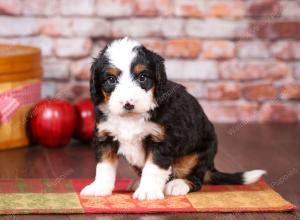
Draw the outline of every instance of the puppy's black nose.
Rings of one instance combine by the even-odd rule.
[[[129,111],[134,109],[134,105],[127,102],[124,106],[125,109]]]

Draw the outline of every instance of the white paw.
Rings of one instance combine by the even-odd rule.
[[[182,179],[174,179],[166,184],[164,191],[166,195],[171,195],[176,196],[181,195],[185,195],[189,192],[190,188],[186,182]]]
[[[94,181],[94,182],[88,185],[81,190],[80,195],[89,196],[103,196],[110,195],[112,194],[113,188],[109,186],[108,187],[105,183],[98,181],[99,182]]]
[[[163,190],[157,189],[159,188],[149,187],[143,187],[141,186],[134,192],[133,197],[134,199],[143,200],[149,200],[164,199],[164,195],[162,191]]]

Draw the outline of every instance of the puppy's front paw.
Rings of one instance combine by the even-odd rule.
[[[134,199],[143,200],[150,200],[163,199],[164,197],[163,191],[157,188],[155,188],[139,186],[137,190],[134,192],[133,197]]]
[[[89,196],[102,196],[111,195],[112,193],[113,188],[109,186],[108,187],[105,183],[98,181],[99,182],[94,181],[94,182],[88,185],[81,190],[80,195]]]

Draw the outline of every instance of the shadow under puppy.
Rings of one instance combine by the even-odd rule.
[[[217,150],[217,140],[214,128],[195,98],[187,92],[183,86],[168,80],[166,75],[163,58],[157,54],[147,49],[137,41],[126,38],[114,41],[105,47],[94,61],[91,68],[90,90],[92,100],[95,106],[96,124],[93,141],[96,152],[97,165],[95,181],[81,190],[81,195],[101,196],[110,195],[114,188],[118,159],[118,155],[123,155],[131,165],[142,170],[140,183],[132,197],[141,200],[163,199],[165,195],[184,195],[189,192],[199,190],[203,183],[214,184],[248,184],[256,181],[266,172],[262,170],[256,170],[230,174],[217,171],[214,165],[214,160]]]

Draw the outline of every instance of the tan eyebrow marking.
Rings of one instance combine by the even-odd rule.
[[[139,64],[135,65],[135,66],[133,70],[133,73],[136,75],[140,74],[140,73],[146,69],[146,66],[142,64]]]
[[[111,75],[116,76],[118,76],[119,75],[121,71],[117,68],[111,67],[110,67],[106,69],[106,72]]]

